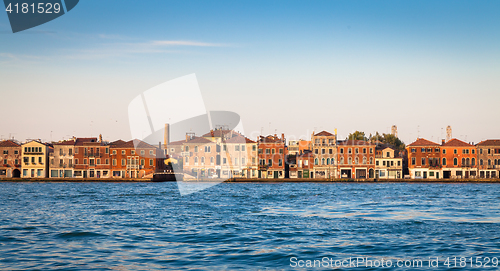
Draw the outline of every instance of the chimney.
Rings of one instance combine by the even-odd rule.
[[[99,142],[102,142],[102,134],[100,134],[99,137]]]
[[[165,124],[164,137],[164,147],[167,148],[167,147],[170,142],[169,143],[170,138],[170,134],[169,125],[168,123]]]
[[[445,143],[445,139],[442,139],[442,145],[446,144]]]
[[[188,142],[189,138],[188,134],[186,132],[186,140],[184,141]]]
[[[283,142],[284,140],[284,133],[282,133],[282,137],[281,138]]]
[[[162,144],[160,140],[159,142],[159,149],[163,148],[162,147]]]

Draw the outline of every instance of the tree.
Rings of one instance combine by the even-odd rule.
[[[370,138],[371,143],[372,142],[376,142],[378,141],[385,144],[389,144],[393,146],[402,151],[404,150],[406,146],[405,145],[399,138],[394,135],[390,134],[384,134],[380,135],[377,131],[376,134]]]
[[[355,133],[350,133],[347,138],[347,140],[359,140],[368,141],[368,138],[366,137],[364,132],[358,131],[353,132]]]

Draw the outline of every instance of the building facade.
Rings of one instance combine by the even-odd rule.
[[[265,136],[260,136],[258,140],[258,149],[259,167],[258,178],[285,178],[285,161],[287,153],[286,152],[286,144],[284,135],[283,133],[280,139],[276,134],[263,137]]]
[[[323,131],[316,134],[313,133],[311,137],[311,146],[314,156],[314,178],[336,178],[338,174],[337,171],[337,138],[336,134],[333,134],[326,131]]]
[[[437,179],[442,178],[441,171],[441,146],[438,144],[428,140],[422,138],[418,138],[417,140],[406,147],[408,155],[408,166],[410,178],[415,179]]]
[[[377,145],[375,149],[376,149],[375,163],[375,178],[388,179],[398,179],[403,177],[403,158],[399,156],[399,151],[393,147],[388,145],[382,144],[384,145]]]
[[[22,154],[21,145],[17,142],[13,140],[5,140],[0,142],[0,178],[17,178],[21,177],[21,161]]]
[[[56,143],[53,143],[54,151],[49,154],[50,163],[49,167],[50,169],[50,178],[74,178],[74,157],[75,139]]]
[[[338,176],[340,178],[353,178],[358,179],[375,178],[375,145],[367,141],[359,140],[345,140],[338,143]]]
[[[479,178],[498,178],[500,175],[500,140],[490,139],[492,140],[486,140],[476,144],[478,164]]]
[[[102,141],[102,135],[98,138],[76,138],[74,149],[74,177],[79,178],[109,178],[111,174],[110,173],[111,168],[110,161],[110,150],[108,145]]]
[[[446,179],[453,178],[475,178],[477,175],[477,167],[476,163],[477,159],[476,147],[475,146],[459,140],[457,139],[452,139],[446,142],[443,140],[441,147],[441,173],[442,178]]]
[[[151,177],[155,173],[157,169],[161,170],[161,164],[164,160],[158,158],[161,154],[160,149],[147,143],[136,139],[137,140],[131,140],[126,142],[122,140],[115,141],[110,143],[109,146],[111,165],[111,178],[140,178]]]
[[[49,154],[53,152],[53,148],[51,144],[43,143],[38,140],[32,140],[25,143],[21,145],[22,149],[22,178],[49,178]]]

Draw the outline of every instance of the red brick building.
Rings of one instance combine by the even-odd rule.
[[[441,160],[442,178],[475,178],[477,175],[477,167],[476,163],[477,159],[476,147],[475,146],[459,140],[457,139],[452,139],[445,143],[443,139],[441,150]]]
[[[109,144],[111,165],[111,174],[112,178],[140,178],[151,177],[158,170],[163,170],[164,166],[164,159],[161,159],[161,151],[156,147],[136,139],[128,141],[118,140]]]
[[[476,145],[477,153],[478,164],[479,176],[481,178],[498,178],[500,175],[500,140],[489,139],[491,140],[486,140],[481,142]]]
[[[338,142],[337,157],[339,178],[353,178],[358,179],[375,178],[375,149],[376,145],[366,141],[360,140],[347,140]]]
[[[17,178],[21,177],[21,145],[16,142],[12,140],[5,140],[0,142],[0,178]]]
[[[79,178],[110,178],[110,158],[109,147],[102,140],[101,136],[98,138],[77,138],[75,142],[74,150],[74,177]]]
[[[283,133],[280,139],[276,134],[274,136],[270,135],[265,137],[261,135],[258,141],[258,151],[259,167],[258,178],[285,178],[285,158],[287,153],[284,134]]]
[[[441,166],[441,146],[438,144],[428,140],[422,138],[418,138],[417,140],[406,147],[408,155],[408,165],[410,176],[410,178],[415,179],[424,178],[422,179],[431,178],[437,179],[443,176],[440,176]]]

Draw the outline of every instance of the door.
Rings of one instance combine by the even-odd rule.
[[[276,178],[277,180],[278,176],[278,171],[274,171],[274,178]]]
[[[425,170],[423,173],[423,177],[424,179],[427,178],[427,173]]]
[[[83,178],[87,178],[87,171],[83,171]]]

